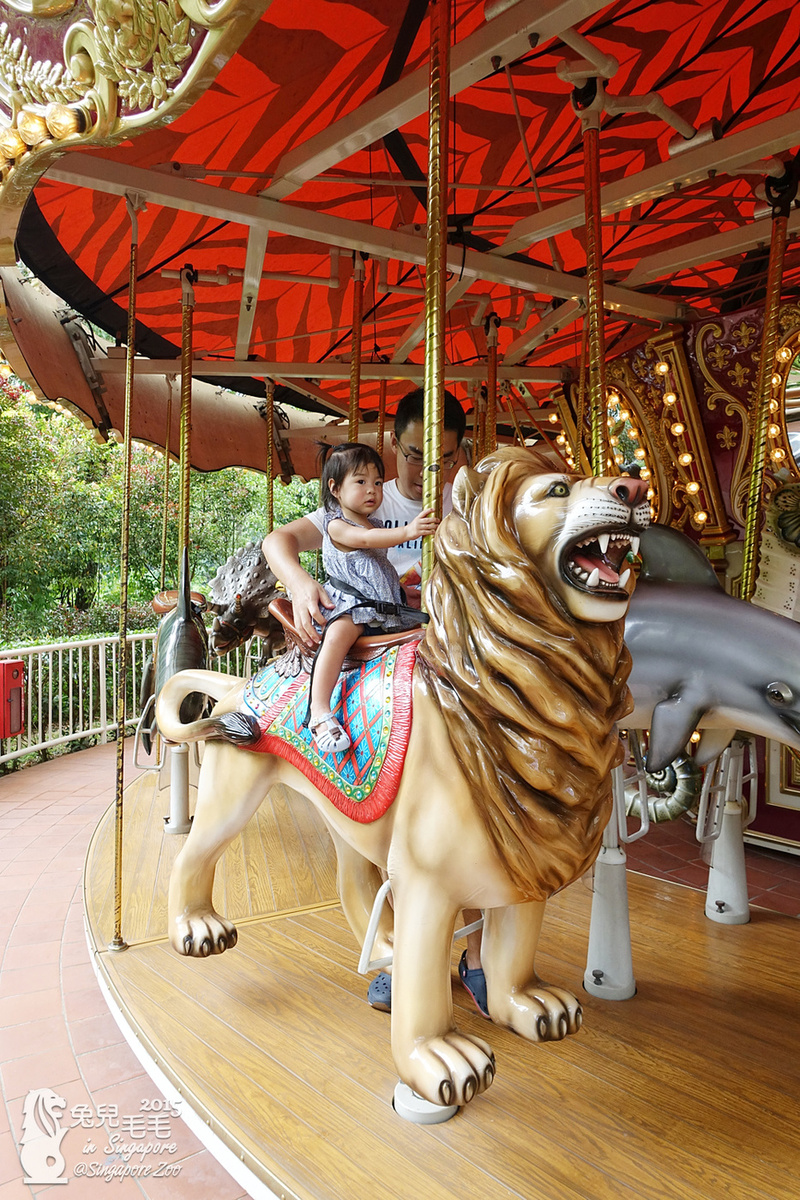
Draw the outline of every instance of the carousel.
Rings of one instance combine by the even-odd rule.
[[[126,780],[128,485],[122,523],[117,772],[85,862],[85,916],[93,966],[111,1011],[152,1080],[231,1175],[252,1197],[330,1200],[353,1196],[562,1200],[790,1200],[800,1164],[796,1061],[797,919],[749,905],[744,842],[800,855],[800,252],[800,14],[788,0],[484,0],[408,0],[407,5],[235,0],[7,1],[0,30],[0,348],[39,399],[72,410],[103,439],[132,440],[159,447],[181,480],[180,561],[162,568],[159,635],[133,741],[139,776]],[[276,566],[253,543],[219,569],[213,629],[191,581],[190,472],[236,465],[265,472],[272,492],[293,475],[314,478],[317,446],[366,442],[401,480],[410,453],[420,459],[420,504],[441,523],[420,547],[424,627],[356,640],[332,700],[351,742],[340,754],[315,747],[307,722],[312,650]],[[707,894],[626,870],[626,846],[690,810],[709,871]],[[265,664],[249,679],[209,671],[210,659],[254,638]],[[407,451],[391,431],[400,401],[424,388],[421,444]],[[488,999],[464,989],[464,937],[478,935]],[[445,411],[454,395],[467,425],[452,450]],[[367,988],[378,971],[391,981],[388,1002],[371,1008]],[[275,534],[271,502],[262,533]]]

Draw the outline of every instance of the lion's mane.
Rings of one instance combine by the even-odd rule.
[[[441,524],[436,536],[436,563],[425,598],[431,621],[419,651],[421,673],[443,716],[454,751],[495,848],[510,878],[529,899],[544,899],[579,876],[595,859],[611,807],[610,772],[621,753],[615,722],[632,709],[626,682],[631,661],[623,642],[623,621],[597,625],[576,620],[544,584],[536,566],[519,547],[513,509],[520,486],[536,471],[551,473],[554,466],[529,451],[504,449],[482,461],[476,471],[461,471],[454,488],[453,511]]]

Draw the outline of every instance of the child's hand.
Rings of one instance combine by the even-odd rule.
[[[423,511],[406,526],[409,541],[415,540],[420,537],[434,533],[439,523],[434,515],[432,509],[428,509]]]

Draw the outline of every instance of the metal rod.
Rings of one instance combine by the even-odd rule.
[[[266,425],[266,469],[267,491],[267,533],[272,533],[274,526],[274,482],[273,465],[274,443],[274,400],[275,384],[270,380],[265,380],[265,407],[264,414]]]
[[[606,416],[605,358],[602,259],[599,157],[599,129],[593,124],[586,124],[583,130],[587,266],[587,318],[589,325],[589,392],[591,443],[591,465],[593,476],[603,475],[606,470],[605,426]]]
[[[352,442],[358,441],[359,413],[359,402],[361,378],[362,336],[363,304],[365,273],[363,259],[357,253],[353,281],[353,306],[352,339],[350,374],[350,390],[348,440]]]
[[[772,382],[778,338],[778,323],[783,265],[787,239],[787,213],[773,212],[770,251],[765,302],[761,355],[759,366],[751,448],[752,464],[750,473],[743,550],[741,597],[746,600],[750,599],[755,589],[756,572],[761,535],[763,482],[766,463],[766,452]]]
[[[122,932],[123,801],[125,736],[127,709],[127,681],[128,649],[127,640],[131,471],[132,455],[131,429],[136,323],[136,289],[138,269],[138,228],[136,200],[126,195],[126,204],[131,223],[131,236],[126,361],[123,453],[123,493],[120,548],[119,663],[117,677],[117,728],[114,839],[114,930],[109,949],[119,952],[127,948]]]
[[[437,518],[442,516],[442,452],[445,376],[445,311],[447,232],[447,178],[449,99],[449,69],[451,22],[451,0],[433,0],[430,5],[431,39],[429,84],[429,129],[425,301],[426,331],[425,356],[425,375],[423,508],[432,508]],[[433,539],[430,535],[423,538],[422,559],[423,590],[433,568]]]
[[[543,207],[538,182],[533,165],[523,125],[516,92],[514,85],[510,66],[506,64],[504,68],[514,111],[519,135],[534,191],[537,207],[541,211]],[[564,271],[564,264],[553,237],[547,237],[547,243],[554,268],[560,271]]]
[[[382,458],[384,449],[386,407],[387,389],[387,380],[380,380],[379,388],[378,423],[377,430],[376,447],[378,455]]]
[[[171,465],[170,456],[171,427],[173,391],[173,377],[167,377],[168,392],[164,455],[164,471],[162,525],[161,557],[160,574],[160,589],[164,590],[166,586],[166,562],[170,469]]]
[[[484,454],[489,455],[497,449],[497,334],[499,319],[496,313],[490,312],[486,320],[487,356],[487,399],[484,434]]]
[[[188,264],[181,270],[182,298],[181,390],[180,439],[180,541],[179,552],[182,559],[184,549],[189,547],[189,512],[190,490],[191,450],[192,366],[192,350],[193,316],[195,301],[193,285],[195,272]]]

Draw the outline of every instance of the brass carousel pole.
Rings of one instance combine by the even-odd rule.
[[[497,449],[497,375],[498,331],[500,320],[496,313],[490,312],[486,318],[485,329],[487,344],[487,403],[485,419],[484,446],[484,455],[489,455]]]
[[[348,439],[352,443],[358,440],[359,424],[359,404],[361,375],[363,301],[365,277],[364,261],[361,255],[356,252],[354,261],[353,294],[352,341],[351,358]]]
[[[589,364],[590,452],[592,474],[596,476],[606,474],[606,399],[601,217],[600,204],[599,130],[603,101],[603,92],[598,80],[589,78],[584,85],[573,92],[572,105],[581,122],[584,156],[585,185],[584,189],[587,267],[586,279]]]
[[[383,378],[379,384],[378,424],[377,425],[376,447],[378,455],[382,458],[384,447],[387,388],[387,381]]]
[[[196,273],[191,265],[186,264],[180,273],[182,293],[181,399],[180,432],[180,560],[189,546],[191,443],[193,320],[195,297],[193,285],[196,280]]]
[[[265,394],[264,417],[266,424],[266,469],[267,491],[267,533],[272,533],[274,526],[274,479],[273,466],[274,444],[274,398],[275,386],[273,380],[265,380]]]
[[[447,229],[447,179],[451,13],[450,0],[432,0],[430,6],[431,40],[429,84],[429,136],[425,299],[426,333],[424,384],[425,390],[425,433],[423,487],[423,508],[432,508],[439,519],[442,514],[442,481],[441,472],[445,378],[445,357],[444,353]],[[423,539],[422,570],[423,590],[433,567],[433,538],[429,535]]]
[[[788,220],[797,191],[798,181],[796,168],[791,167],[781,179],[768,178],[766,182],[767,199],[772,204],[772,222],[761,353],[759,365],[753,422],[751,461],[743,550],[741,599],[749,600],[754,592],[761,535],[763,483],[766,465],[766,453],[772,383],[778,339],[779,312],[783,266],[787,237]]]
[[[163,496],[161,556],[160,577],[160,590],[164,590],[166,586],[166,557],[168,522],[169,487],[170,473],[170,449],[173,391],[174,376],[167,376],[168,393],[164,457],[164,473]]]
[[[137,212],[143,205],[136,196],[126,195],[126,205],[131,224],[131,236],[125,390],[123,461],[123,493],[120,559],[120,593],[117,692],[117,727],[114,844],[114,933],[108,949],[119,952],[128,948],[122,936],[122,869],[125,730],[127,715],[128,646],[127,642],[131,465],[132,461],[131,418],[134,378],[136,308],[136,294],[138,267],[138,225]]]

